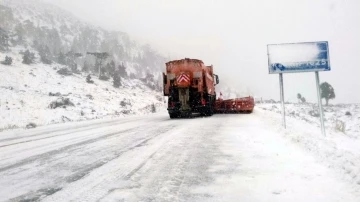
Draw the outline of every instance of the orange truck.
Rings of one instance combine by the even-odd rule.
[[[216,92],[215,87],[219,82],[219,77],[213,71],[213,66],[206,66],[201,60],[185,58],[185,59],[170,61],[166,63],[166,73],[163,73],[163,90],[164,96],[168,96],[168,108],[167,108],[170,118],[187,117],[191,116],[194,113],[199,113],[204,116],[210,116],[215,113],[240,112],[245,111],[252,112],[254,105],[254,100],[252,97],[240,98],[233,100],[228,100],[216,99]]]

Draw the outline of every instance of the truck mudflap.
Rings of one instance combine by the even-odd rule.
[[[254,98],[250,96],[249,97],[237,98],[233,99],[229,99],[225,100],[219,99],[215,101],[215,113],[252,113],[255,105]]]

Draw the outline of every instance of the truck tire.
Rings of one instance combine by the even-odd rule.
[[[203,116],[212,116],[214,113],[212,106],[210,106],[204,111]]]
[[[169,113],[169,115],[171,119],[178,118],[179,118],[179,114],[177,113]]]

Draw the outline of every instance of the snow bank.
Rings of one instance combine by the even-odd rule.
[[[283,136],[298,144],[303,148],[316,156],[318,160],[324,163],[330,167],[340,171],[341,177],[357,185],[360,185],[360,135],[359,131],[360,127],[360,104],[324,106],[326,133],[325,137],[321,134],[319,117],[316,104],[286,104],[287,124],[287,129],[283,129],[281,125],[281,109],[280,104],[258,104],[256,108],[263,116],[269,118]],[[344,131],[340,131],[336,126],[339,121],[345,124]]]

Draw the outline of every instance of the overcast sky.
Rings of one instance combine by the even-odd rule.
[[[77,16],[93,24],[102,26],[109,30],[118,30],[126,32],[140,43],[149,43],[157,50],[165,55],[174,58],[182,58],[186,57],[202,59],[206,64],[213,64],[216,72],[220,75],[220,81],[226,81],[234,87],[240,89],[247,89],[256,96],[279,99],[279,86],[278,75],[268,75],[267,44],[297,42],[320,41],[329,41],[330,56],[332,71],[320,73],[320,80],[329,82],[335,88],[336,102],[360,102],[360,66],[357,62],[360,58],[360,0],[354,0],[211,0],[44,0],[60,6],[72,12]],[[296,94],[300,93],[311,101],[316,101],[315,73],[284,74],[285,88],[285,99],[296,100]]]

